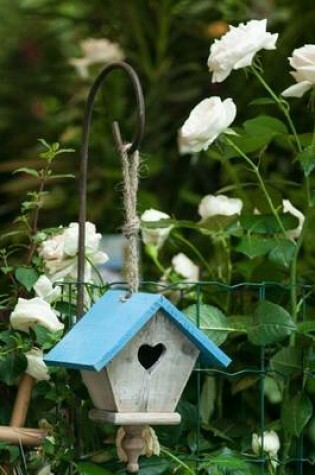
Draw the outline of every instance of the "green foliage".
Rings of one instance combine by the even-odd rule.
[[[296,327],[289,313],[281,306],[265,300],[260,302],[255,309],[251,326],[248,331],[248,339],[255,345],[266,345],[278,342],[291,335],[296,329]]]
[[[313,407],[312,403],[307,394],[297,394],[285,402],[282,408],[281,419],[284,428],[289,434],[297,437],[300,436],[305,426],[310,419],[312,415],[313,411]]]
[[[23,354],[35,345],[46,351],[61,336],[37,325],[27,334],[12,330],[9,323],[10,313],[18,298],[34,296],[33,285],[43,270],[43,261],[35,252],[43,237],[38,232],[38,212],[46,238],[55,232],[48,229],[75,219],[78,213],[78,189],[75,180],[64,183],[78,168],[78,156],[67,153],[80,148],[82,116],[89,87],[103,65],[90,66],[88,78],[80,78],[69,60],[81,55],[80,42],[87,38],[106,37],[122,46],[127,61],[136,67],[145,91],[147,124],[145,140],[142,149],[143,162],[140,175],[144,177],[139,195],[139,211],[152,207],[169,212],[171,220],[151,224],[153,229],[173,225],[168,245],[163,251],[155,248],[143,255],[143,277],[164,277],[165,291],[218,344],[233,358],[232,376],[225,376],[204,368],[193,376],[202,389],[199,402],[190,382],[178,410],[182,412],[183,425],[167,429],[160,437],[166,447],[161,458],[141,459],[141,475],[165,473],[196,474],[196,453],[201,474],[259,474],[271,468],[265,462],[256,460],[250,446],[250,435],[257,429],[276,428],[281,440],[281,463],[277,468],[280,475],[295,473],[288,460],[294,458],[300,446],[294,440],[303,433],[305,458],[313,457],[312,443],[307,426],[311,421],[314,398],[314,295],[307,285],[314,281],[314,221],[311,211],[314,200],[314,151],[313,134],[305,132],[313,127],[313,112],[305,100],[288,102],[267,96],[250,72],[237,71],[223,85],[211,83],[206,64],[210,44],[225,30],[227,21],[235,24],[248,18],[268,17],[272,30],[281,32],[277,52],[261,52],[266,74],[275,91],[282,91],[289,83],[287,58],[298,45],[314,43],[314,5],[309,0],[278,2],[223,0],[219,2],[200,0],[107,1],[63,0],[2,0],[0,5],[2,49],[0,64],[3,77],[0,85],[1,113],[1,235],[0,366],[0,420],[9,421],[17,383],[27,364]],[[87,418],[90,400],[78,376],[54,369],[51,381],[39,382],[35,387],[27,423],[35,428],[42,417],[53,426],[53,434],[39,450],[26,449],[20,456],[17,447],[0,445],[0,460],[13,465],[21,460],[29,475],[34,475],[49,462],[55,475],[125,473],[125,469],[114,461],[113,432],[109,427],[95,427]],[[108,79],[96,103],[91,134],[89,174],[89,220],[99,223],[102,232],[113,232],[120,228],[121,216],[115,187],[122,177],[110,130],[112,120],[119,120],[126,143],[134,135],[134,96],[128,82],[118,73]],[[234,135],[222,138],[210,150],[190,156],[178,156],[177,133],[189,112],[202,97],[220,95],[235,97],[238,111]],[[200,221],[197,210],[201,196],[224,193],[244,200],[241,215],[213,216]],[[172,254],[185,251],[200,269],[200,277],[204,282],[215,281],[214,285],[190,286],[175,271],[168,274]],[[283,211],[283,199],[291,200],[306,216],[304,236],[299,240],[291,236],[299,224],[297,218]],[[74,408],[81,407],[83,461],[77,461],[73,423],[75,417]],[[282,392],[276,404],[262,394],[265,373],[271,374]],[[59,301],[55,305],[68,329],[75,313],[75,298]],[[286,119],[288,113],[294,115],[297,133],[296,137]],[[274,287],[254,287],[256,280],[274,282]],[[47,138],[36,143],[39,130],[44,130]],[[100,447],[105,460],[95,461]],[[265,427],[260,426],[263,406]],[[13,471],[20,474],[21,466],[16,465]],[[172,276],[172,282],[165,282],[165,276]],[[246,279],[248,286],[237,287]],[[303,184],[307,183],[309,197]]]
[[[213,306],[207,305],[191,305],[183,311],[191,321],[199,326],[213,342],[217,345],[219,345],[223,343],[227,337],[228,331],[227,327],[228,325],[226,317],[221,310]]]

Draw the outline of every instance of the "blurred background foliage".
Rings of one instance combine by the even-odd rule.
[[[142,148],[143,161],[139,211],[153,207],[182,218],[197,218],[196,206],[203,195],[216,192],[232,183],[228,169],[211,155],[199,157],[179,156],[177,148],[177,131],[195,105],[209,95],[232,96],[239,110],[235,125],[257,113],[257,107],[248,107],[253,97],[263,95],[251,77],[245,78],[244,71],[236,71],[223,83],[213,85],[206,65],[210,44],[226,30],[227,24],[254,19],[268,18],[268,31],[280,33],[277,52],[262,53],[270,84],[279,92],[290,84],[288,57],[294,48],[314,42],[315,4],[311,0],[138,0],[92,0],[0,0],[1,71],[0,92],[1,111],[0,116],[1,150],[0,171],[0,208],[1,228],[5,229],[17,213],[22,197],[33,186],[32,177],[12,173],[16,168],[36,165],[41,146],[36,139],[43,138],[50,142],[58,141],[65,147],[75,148],[76,152],[59,161],[60,173],[78,173],[82,118],[88,89],[103,65],[90,67],[88,78],[82,79],[69,60],[82,55],[80,42],[88,38],[107,38],[121,46],[126,60],[137,70],[143,86],[146,100],[146,133]],[[103,233],[117,232],[122,220],[122,205],[118,185],[121,180],[120,166],[111,133],[111,120],[119,119],[125,140],[133,136],[135,102],[130,84],[119,70],[111,75],[97,100],[92,130],[89,175],[89,217]],[[42,217],[43,226],[65,224],[78,218],[78,181],[55,180],[51,185],[52,192]],[[291,191],[296,195],[295,204],[299,205],[298,175],[280,144],[275,144],[270,153],[271,160],[265,165],[273,180],[295,180]],[[306,107],[301,107],[301,100],[292,102],[293,111],[298,106],[297,129],[310,131],[312,117],[306,112],[307,100],[303,98]]]

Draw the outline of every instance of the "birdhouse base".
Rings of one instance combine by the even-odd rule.
[[[175,425],[181,423],[181,415],[175,412],[169,413],[147,412],[134,412],[130,413],[124,412],[114,412],[96,409],[89,410],[89,419],[96,421],[102,421],[117,425]]]

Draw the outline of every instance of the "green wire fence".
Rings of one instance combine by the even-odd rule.
[[[179,473],[223,475],[250,474],[308,475],[314,473],[315,453],[315,421],[312,414],[312,408],[315,401],[315,287],[310,285],[297,285],[293,291],[297,304],[296,321],[289,325],[292,300],[292,286],[275,282],[264,282],[260,283],[244,282],[230,286],[217,282],[185,282],[166,284],[146,281],[141,283],[141,291],[159,292],[168,297],[211,338],[215,339],[232,360],[232,364],[224,370],[204,366],[201,362],[192,375],[178,408],[183,420],[181,429],[174,435],[174,429],[167,427],[156,428],[160,441],[164,448],[163,455],[169,458]],[[263,449],[266,432],[273,430],[279,435],[280,449],[274,455]],[[125,288],[124,282],[110,284],[101,289],[86,285],[86,297],[88,305],[108,288]],[[68,300],[65,304],[65,314],[73,314],[76,284],[71,284],[64,293]],[[266,301],[271,310],[280,309],[278,321],[272,323],[272,314],[263,316],[260,323],[257,308],[263,309]],[[260,436],[260,447],[254,451],[252,445],[252,433]],[[260,345],[261,334],[267,336],[271,342]]]

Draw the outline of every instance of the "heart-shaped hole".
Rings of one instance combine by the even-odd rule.
[[[141,366],[148,370],[150,369],[159,361],[166,349],[164,345],[160,343],[152,347],[151,345],[145,344],[141,346],[140,347],[138,351],[138,359]]]

